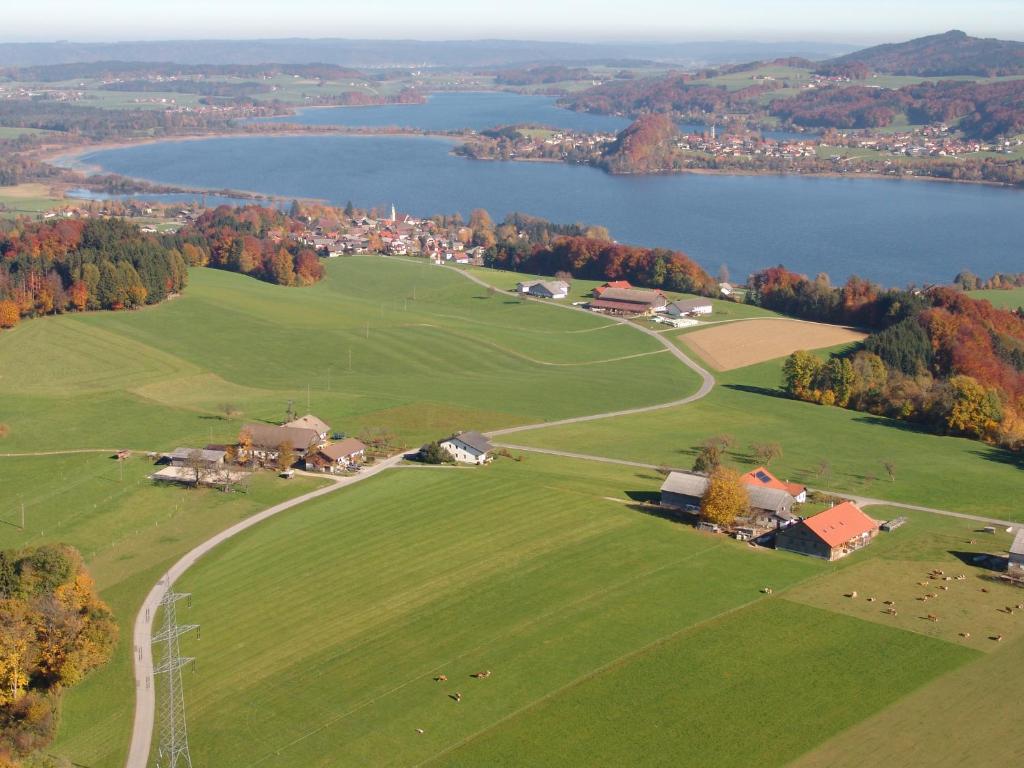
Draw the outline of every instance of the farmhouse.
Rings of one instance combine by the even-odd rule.
[[[449,453],[456,462],[476,464],[485,464],[491,460],[490,452],[493,448],[489,440],[482,434],[476,431],[467,431],[458,433],[440,442],[440,446]]]
[[[710,315],[713,311],[713,306],[709,300],[705,299],[689,299],[675,301],[666,305],[665,312],[672,317],[679,317],[699,315]]]
[[[879,525],[851,502],[845,502],[825,511],[784,528],[776,536],[776,548],[832,561],[839,559],[868,545],[877,534]]]
[[[517,283],[517,292],[539,297],[551,299],[558,299],[565,298],[568,294],[570,286],[564,281],[557,280],[553,281],[543,281],[521,282]]]
[[[348,469],[362,461],[365,457],[366,446],[360,440],[353,438],[348,438],[323,447],[307,455],[305,464],[307,470],[335,473]]]
[[[309,428],[250,423],[243,426],[243,431],[251,436],[251,458],[263,463],[276,462],[280,456],[280,446],[289,444],[298,459],[304,458],[307,452],[322,447],[326,442],[326,438],[315,429]],[[239,451],[239,459],[246,460],[250,458],[243,449]]]
[[[595,311],[626,315],[647,315],[664,310],[667,304],[667,299],[661,291],[629,288],[607,288],[600,293],[600,298],[594,300],[589,303],[589,308]]]
[[[1014,539],[1009,550],[1007,571],[1009,575],[1021,578],[1024,578],[1024,527],[1018,528]]]
[[[327,440],[330,430],[329,425],[317,417],[311,414],[307,414],[292,421],[286,423],[282,426],[290,428],[307,429],[311,429],[317,432],[321,440]]]
[[[785,491],[791,495],[797,503],[804,503],[807,499],[807,488],[800,484],[781,481],[766,468],[762,466],[741,475],[741,480],[749,486],[769,488]]]
[[[786,490],[748,485],[747,491],[750,509],[749,515],[738,520],[746,523],[756,529],[763,530],[782,527],[794,522],[796,518],[791,511],[795,500]]]

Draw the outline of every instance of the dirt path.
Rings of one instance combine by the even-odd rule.
[[[152,630],[160,600],[179,578],[203,556],[223,542],[280,513],[316,498],[329,494],[375,475],[398,464],[404,456],[398,455],[381,461],[352,477],[330,477],[331,484],[268,508],[224,530],[198,545],[178,560],[160,579],[147,595],[136,617],[133,630],[133,649],[136,695],[135,713],[130,745],[126,764],[127,768],[146,768],[150,756],[154,725],[155,705],[155,687],[153,677]]]

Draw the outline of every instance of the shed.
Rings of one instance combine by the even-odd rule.
[[[661,505],[694,512],[698,510],[703,496],[708,487],[709,481],[708,476],[701,473],[691,472],[674,472],[670,473],[661,486]]]

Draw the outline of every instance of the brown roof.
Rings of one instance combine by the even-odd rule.
[[[353,438],[348,438],[337,442],[333,443],[319,450],[319,452],[332,461],[337,461],[340,459],[347,458],[360,452],[365,451],[366,447],[360,440]]]
[[[878,523],[864,513],[855,505],[851,502],[845,502],[804,520],[804,525],[832,548],[840,546],[854,537],[878,528]]]
[[[622,312],[641,313],[651,310],[650,304],[635,302],[615,301],[603,299],[597,299],[589,303],[590,309],[598,309]]]
[[[320,442],[320,433],[313,429],[282,426],[268,424],[252,423],[244,425],[243,430],[250,432],[253,446],[259,448],[267,448],[276,450],[282,443],[289,442],[293,448],[303,450],[313,444]]]
[[[651,305],[664,303],[665,298],[661,291],[655,290],[648,290],[632,288],[608,288],[601,292],[601,300],[632,302]]]
[[[324,434],[330,431],[329,425],[317,417],[311,414],[307,414],[290,422],[285,423],[283,427],[290,427],[316,430],[319,434]]]

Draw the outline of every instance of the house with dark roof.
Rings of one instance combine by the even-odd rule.
[[[879,524],[851,502],[844,502],[818,514],[799,521],[780,530],[776,535],[776,548],[783,550],[833,561],[839,559],[868,545],[878,533]]]
[[[476,430],[458,433],[440,442],[440,446],[449,453],[456,462],[474,464],[484,464],[492,460],[490,452],[494,449],[488,438]]]
[[[669,303],[665,308],[665,312],[672,317],[682,317],[702,315],[710,315],[713,311],[713,306],[710,300],[706,299],[687,299],[685,300],[679,300]]]
[[[661,505],[693,512],[698,512],[702,498],[707,490],[709,482],[708,476],[702,473],[673,471],[667,476],[660,489]]]
[[[568,294],[570,287],[567,282],[560,280],[555,280],[551,281],[537,281],[521,282],[517,283],[517,292],[526,294],[543,298],[554,299],[558,299],[565,298]]]
[[[226,454],[225,450],[178,447],[172,452],[163,454],[162,461],[175,467],[199,467],[212,468],[224,463]]]

